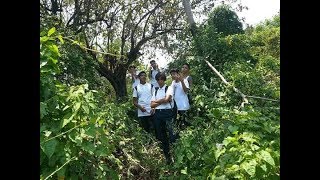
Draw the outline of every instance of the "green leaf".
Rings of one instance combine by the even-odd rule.
[[[46,108],[47,110],[47,104],[43,102],[40,102],[40,118],[43,118],[47,113]]]
[[[270,154],[269,152],[262,150],[260,153],[262,159],[266,161],[268,163],[273,166],[275,166],[275,164],[274,160]]]
[[[261,165],[260,167],[263,171],[267,172],[267,169],[266,164]]]
[[[56,56],[60,56],[60,54],[57,46],[55,45],[51,45],[47,47],[53,52],[53,54],[54,52]]]
[[[189,150],[187,150],[187,158],[190,160],[192,160],[194,156],[194,154]]]
[[[228,125],[228,130],[232,133],[238,130],[238,126],[234,126],[230,125],[229,127]]]
[[[48,32],[48,36],[51,36],[56,30],[54,26],[53,28],[51,28]]]
[[[43,43],[49,40],[50,38],[46,36],[42,37],[40,37],[40,43]]]
[[[104,148],[100,148],[94,153],[97,154],[99,156],[106,157],[110,155],[110,153],[107,148],[103,147]]]
[[[82,107],[83,111],[84,110],[86,114],[89,114],[89,110],[88,106],[84,105]]]
[[[185,167],[185,168],[181,170],[181,173],[187,175],[187,167]]]
[[[70,122],[73,118],[74,114],[70,113],[66,114],[63,118],[62,124],[61,128],[62,128]]]
[[[92,126],[88,126],[90,127],[85,130],[85,134],[91,137],[95,137],[96,135],[96,127],[95,129],[94,125],[90,125]]]
[[[255,174],[256,168],[257,163],[253,158],[252,160],[243,162],[240,166],[243,170],[244,169],[252,178]]]
[[[224,148],[220,149],[218,149],[214,152],[215,156],[215,159],[218,160],[218,159],[221,155],[222,154],[227,150]]]
[[[76,104],[75,102],[74,108],[74,112],[78,111],[81,105],[81,102],[77,102]]]
[[[93,143],[89,142],[85,142],[84,144],[83,142],[81,148],[86,151],[90,153],[93,153],[95,149],[95,147]]]
[[[55,151],[56,145],[57,147],[58,141],[55,139],[51,139],[53,140],[48,141],[42,145],[41,144],[41,148],[45,154],[46,154],[49,159],[50,159],[53,154]]]
[[[58,38],[63,45],[64,43],[64,41],[61,35],[59,35]]]

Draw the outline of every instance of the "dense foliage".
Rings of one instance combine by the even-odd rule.
[[[240,107],[242,99],[230,87],[226,87],[219,78],[212,71],[204,61],[208,60],[230,83],[247,95],[263,97],[276,100],[280,100],[280,31],[279,15],[247,30],[241,34],[223,35],[211,24],[203,24],[199,29],[199,34],[189,49],[185,49],[189,56],[182,55],[168,67],[180,67],[186,61],[190,63],[194,86],[192,92],[194,102],[188,119],[193,125],[180,132],[180,138],[172,147],[172,153],[174,157],[174,163],[170,166],[165,165],[161,151],[154,136],[143,131],[138,125],[136,115],[131,101],[120,103],[116,101],[114,89],[106,79],[100,77],[96,69],[98,65],[85,51],[68,41],[54,28],[47,29],[43,27],[40,37],[40,144],[41,151],[40,158],[40,179],[196,179],[279,179],[280,173],[280,109],[279,102],[261,99],[249,98],[250,104]],[[130,100],[130,82],[127,86]]]

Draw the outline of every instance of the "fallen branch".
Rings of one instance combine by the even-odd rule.
[[[225,79],[211,64],[211,63],[206,60],[205,61],[212,70],[218,75],[227,86],[231,86],[231,84],[225,80]],[[239,90],[233,86],[233,90],[239,94],[240,94],[241,98],[242,96],[243,102],[241,103],[241,107],[244,107],[244,104],[248,104],[249,102],[245,95]]]
[[[279,100],[278,100],[267,98],[255,96],[251,96],[243,94],[242,92],[235,87],[230,84],[230,83],[226,81],[224,77],[211,65],[211,63],[206,60],[205,61],[208,65],[220,78],[227,86],[232,86],[233,90],[238,93],[242,97],[243,101],[241,104],[241,107],[244,107],[244,104],[248,104],[249,102],[247,98],[253,98],[267,100],[277,102],[279,102]]]

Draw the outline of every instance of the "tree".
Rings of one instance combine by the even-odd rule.
[[[76,0],[72,1],[61,1],[57,2],[62,12],[59,11],[55,12],[54,16],[60,20],[63,28],[68,35],[77,35],[80,42],[85,42],[84,45],[89,49],[94,49],[94,51],[85,51],[100,63],[97,69],[101,75],[107,78],[115,89],[117,98],[121,98],[127,96],[126,83],[126,71],[129,65],[138,59],[139,56],[143,54],[141,51],[143,47],[152,45],[159,48],[164,47],[164,43],[154,41],[167,37],[167,35],[174,35],[174,32],[185,30],[184,12],[181,2],[177,0],[166,1],[158,0],[154,1],[148,0],[131,1],[119,0],[118,1],[112,0],[99,0],[95,1],[89,0]],[[51,7],[54,4],[50,1],[44,0],[41,4],[42,9],[41,17],[44,18],[53,15]],[[194,1],[191,7],[195,8],[197,5],[208,1],[199,1]],[[207,5],[214,4],[209,0]],[[96,53],[100,51],[105,53]]]
[[[208,24],[216,28],[217,30],[217,32],[221,32],[224,36],[241,33],[244,33],[243,29],[242,24],[239,19],[236,13],[237,12],[232,11],[229,5],[221,5],[217,7],[213,10],[213,11],[209,16]]]

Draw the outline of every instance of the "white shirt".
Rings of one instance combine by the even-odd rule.
[[[150,116],[151,114],[151,100],[152,94],[154,91],[154,87],[151,91],[151,84],[146,82],[147,83],[143,84],[139,83],[137,86],[137,91],[136,88],[133,88],[133,97],[137,97],[138,99],[138,104],[145,108],[146,110],[146,112],[142,112],[138,107],[138,117],[145,116]]]
[[[171,95],[173,98],[173,90],[171,86],[169,86],[166,93],[165,92],[165,87],[168,85],[164,85],[161,89],[159,86],[159,89],[157,91],[157,96],[155,96],[155,91],[154,89],[153,95],[151,99],[151,101],[155,101],[156,100],[165,98],[167,96]],[[170,102],[161,104],[154,109],[169,109],[173,108],[174,105],[172,100],[170,104]]]
[[[154,87],[159,87],[159,86],[155,78],[156,74],[160,71],[156,70],[151,70],[151,76],[150,83],[154,85]]]
[[[174,80],[173,79],[171,86],[173,87],[174,95],[174,99],[176,103],[178,111],[179,110],[186,110],[190,109],[190,106],[187,94],[184,92],[181,81],[177,82]],[[184,83],[187,89],[188,88],[189,90],[189,84],[187,80],[188,79],[184,79]]]

